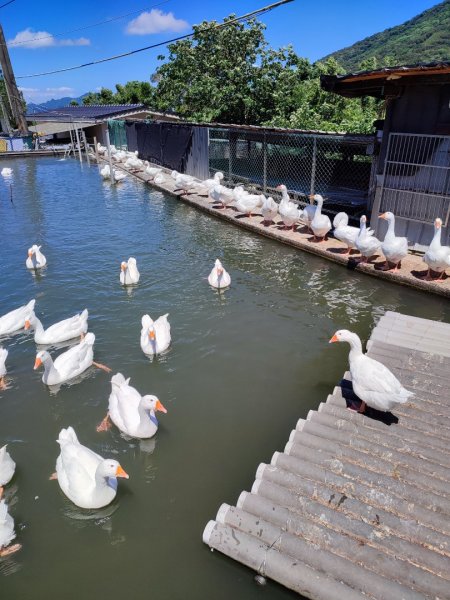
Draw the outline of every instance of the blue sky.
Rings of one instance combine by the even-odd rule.
[[[231,12],[240,15],[268,4],[271,0],[222,0],[218,2],[202,0],[147,0],[110,1],[78,0],[74,2],[22,0],[17,0],[0,10],[0,18],[7,41],[13,43],[10,47],[10,56],[16,76],[24,75],[76,65],[162,41],[189,32],[190,26],[203,20],[220,20]],[[401,23],[436,4],[434,0],[412,0],[397,2],[390,0],[297,0],[260,17],[267,26],[266,37],[273,48],[292,43],[298,54],[314,61],[333,51],[349,45],[367,36]],[[17,83],[23,90],[27,101],[40,102],[64,96],[74,97],[103,86],[113,88],[115,83],[124,83],[130,79],[147,80],[158,64],[157,55],[164,53],[164,47],[103,64],[56,75],[31,78],[18,78]],[[134,13],[124,18],[102,25],[78,31],[70,31],[125,14]]]

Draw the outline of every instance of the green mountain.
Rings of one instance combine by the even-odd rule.
[[[417,16],[401,25],[388,29],[364,39],[351,46],[330,54],[324,58],[334,57],[348,72],[360,70],[361,62],[372,58],[376,58],[377,67],[404,65],[431,62],[437,60],[450,60],[450,0],[445,1],[423,12]]]

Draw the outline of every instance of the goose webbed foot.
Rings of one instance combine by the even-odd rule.
[[[107,414],[103,420],[101,422],[96,428],[96,432],[101,432],[109,430],[112,426],[109,416],[109,414]]]
[[[92,361],[92,365],[100,369],[105,371],[105,372],[109,373],[113,370],[112,369],[103,364]]]
[[[16,552],[21,549],[21,544],[14,544],[14,545],[1,549],[0,550],[0,557],[4,557],[12,554]]]
[[[57,474],[55,471],[54,474],[53,472],[49,478],[49,480],[57,480]]]

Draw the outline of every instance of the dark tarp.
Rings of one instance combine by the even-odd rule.
[[[128,147],[130,151],[138,150],[140,158],[165,167],[170,169],[174,169],[180,172],[184,171],[188,152],[191,142],[193,129],[192,126],[166,123],[155,123],[135,122],[126,124],[127,139]]]

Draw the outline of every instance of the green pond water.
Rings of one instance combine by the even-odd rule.
[[[11,180],[0,180],[0,315],[36,297],[36,312],[46,326],[88,307],[90,330],[96,334],[95,359],[124,374],[139,391],[157,395],[169,411],[160,417],[160,427],[154,439],[142,442],[124,438],[115,428],[102,434],[94,430],[105,414],[110,390],[110,375],[92,368],[80,382],[51,392],[41,381],[42,372],[33,371],[36,348],[31,335],[20,334],[0,341],[10,351],[7,363],[10,389],[0,392],[0,445],[6,443],[17,464],[16,476],[5,491],[22,551],[0,561],[0,597],[23,600],[111,598],[194,599],[281,599],[298,597],[273,582],[261,588],[254,583],[254,573],[202,544],[203,529],[224,501],[234,505],[241,491],[250,490],[259,462],[269,462],[274,450],[282,450],[297,420],[325,399],[347,367],[348,346],[327,344],[336,329],[349,328],[367,339],[376,321],[387,309],[449,322],[450,308],[448,301],[375,280],[230,226],[129,178],[124,184],[112,188],[101,180],[96,168],[51,158],[1,161],[14,169]],[[49,481],[58,453],[57,437],[61,427],[73,425],[81,442],[104,456],[117,458],[131,479],[119,481],[119,492],[112,506],[96,511],[79,510],[62,494],[56,481]],[[152,362],[142,354],[139,343],[141,315],[148,313],[154,318],[169,312],[173,344],[168,353]],[[129,293],[119,285],[120,261],[135,255],[142,276],[139,285]],[[221,295],[209,287],[206,278],[218,256],[232,276],[232,287]],[[25,269],[26,251],[34,243],[41,244],[49,265],[37,276]]]

